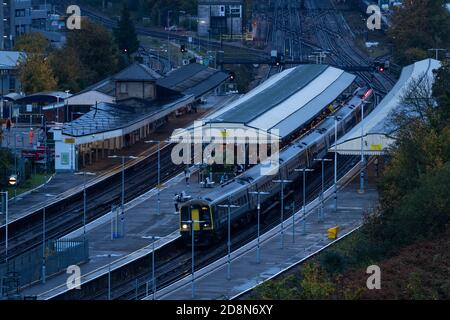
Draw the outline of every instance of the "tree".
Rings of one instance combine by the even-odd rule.
[[[77,92],[82,88],[88,85],[83,77],[87,73],[84,66],[81,62],[78,54],[73,47],[66,47],[54,51],[50,56],[50,64],[54,72],[58,82],[58,86],[60,90],[68,90],[73,92]]]
[[[395,54],[399,62],[406,64],[413,62],[415,58],[424,56],[429,48],[436,48],[449,47],[450,41],[450,14],[445,6],[446,0],[417,0],[415,1],[405,1],[395,14],[392,21],[392,26],[389,31],[389,35],[395,44]]]
[[[83,28],[79,30],[73,30],[68,33],[66,47],[76,51],[83,67],[83,72],[82,77],[86,83],[91,83],[96,82],[116,72],[118,67],[119,58],[117,46],[113,40],[112,34],[102,26],[93,23],[86,19],[83,23]]]
[[[19,74],[19,78],[21,82],[22,86],[22,90],[27,94],[31,94],[39,92],[57,90],[57,82],[54,75],[51,67],[47,58],[40,55],[32,54],[25,58],[21,58],[18,66]]]
[[[42,34],[35,32],[27,33],[22,35],[17,38],[16,43],[14,49],[17,51],[22,51],[28,54],[44,54],[49,52],[50,48],[50,43]]]
[[[17,40],[15,48],[20,51],[24,51],[27,55],[20,58],[18,66],[19,78],[21,82],[23,91],[27,94],[32,94],[37,92],[55,90],[57,87],[57,83],[52,69],[49,63],[47,55],[50,48],[50,43],[44,36],[39,33],[31,33],[20,36]]]
[[[139,41],[138,41],[134,25],[131,19],[129,10],[126,4],[123,7],[120,20],[118,26],[114,31],[115,36],[115,40],[121,52],[125,53],[129,56],[133,53],[137,51],[139,47]]]

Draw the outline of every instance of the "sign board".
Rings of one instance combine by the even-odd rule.
[[[17,184],[17,177],[15,175],[11,175],[13,176],[10,176],[8,181],[9,185],[14,186]]]
[[[32,104],[27,104],[26,107],[26,112],[32,112]]]
[[[65,138],[64,141],[66,144],[75,144],[75,138]]]
[[[191,43],[193,42],[193,38],[191,37],[192,36],[188,37],[188,42]]]
[[[382,151],[382,145],[380,144],[371,144],[371,151]]]
[[[61,164],[64,165],[69,165],[70,161],[69,160],[69,153],[65,152],[63,153],[61,153]]]

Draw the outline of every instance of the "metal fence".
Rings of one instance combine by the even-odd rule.
[[[49,240],[46,244],[44,252],[42,245],[26,253],[8,260],[8,262],[0,264],[0,281],[4,280],[12,271],[19,276],[18,286],[22,287],[42,279],[42,270],[45,262],[46,277],[59,273],[66,270],[68,266],[80,264],[89,261],[89,250],[88,241],[84,239],[60,239],[58,240]]]

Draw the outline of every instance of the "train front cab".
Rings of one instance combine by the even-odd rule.
[[[214,238],[214,226],[213,211],[209,204],[205,201],[197,200],[192,200],[182,205],[180,209],[180,233],[185,244],[190,246],[192,242],[192,237],[191,239],[192,232],[191,225],[193,225],[194,237],[195,245],[209,245]],[[189,223],[189,221],[202,221],[198,222]]]

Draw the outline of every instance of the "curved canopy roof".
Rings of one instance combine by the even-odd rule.
[[[380,154],[392,143],[395,129],[389,123],[388,119],[390,114],[395,110],[401,107],[401,98],[414,80],[428,78],[430,85],[434,80],[433,70],[438,69],[441,65],[439,61],[432,59],[425,59],[403,68],[400,78],[392,89],[372,112],[360,123],[338,140],[337,145],[338,153],[345,154],[361,154],[361,126],[363,127],[365,152],[367,154]],[[335,151],[334,147],[329,151]]]
[[[277,128],[281,137],[285,137],[297,129],[301,123],[305,123],[312,119],[337,98],[352,84],[356,77],[340,69],[325,65],[303,65],[283,71],[274,76],[235,102],[208,117],[207,123],[236,123],[257,129],[267,131]]]

